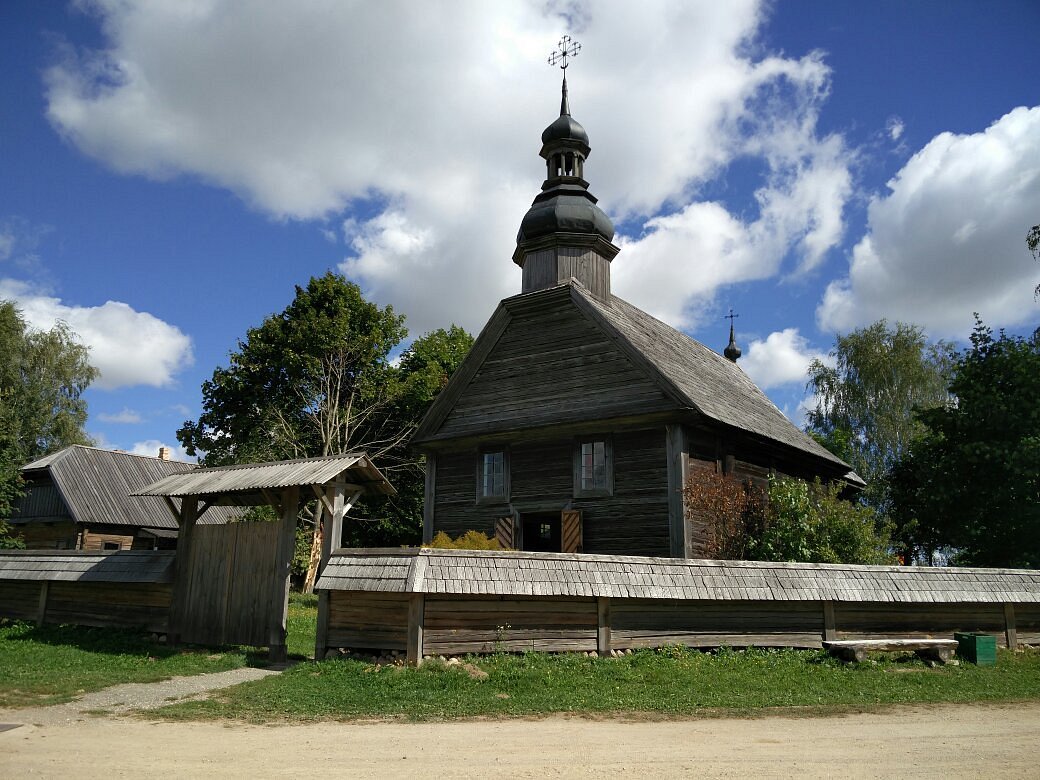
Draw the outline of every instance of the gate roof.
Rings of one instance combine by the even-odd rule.
[[[213,499],[215,504],[255,505],[269,503],[265,491],[295,486],[324,485],[340,477],[348,483],[358,486],[366,493],[393,495],[397,494],[384,475],[378,470],[363,451],[338,455],[286,461],[235,465],[197,469],[186,473],[172,475],[159,480],[138,491],[133,495],[174,497],[205,496]]]

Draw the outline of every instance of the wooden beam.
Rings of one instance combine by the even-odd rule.
[[[425,596],[421,593],[414,593],[409,596],[408,617],[408,627],[406,645],[406,660],[409,665],[419,666],[422,662],[424,649],[424,628]]]
[[[1015,612],[1013,603],[1005,603],[1003,606],[1005,621],[1005,627],[1006,641],[1008,649],[1013,651],[1018,649],[1018,644]]]
[[[277,511],[281,516],[282,512],[282,509],[279,497],[267,488],[260,488],[261,493],[269,505]]]
[[[199,519],[210,508],[215,505],[215,499],[206,499],[198,510],[197,512],[196,519]]]
[[[687,533],[684,504],[684,490],[686,483],[686,468],[688,456],[683,427],[679,424],[667,424],[665,428],[667,467],[668,514],[670,556],[674,558],[684,558],[688,556],[687,541]]]
[[[191,602],[191,586],[194,532],[197,518],[198,500],[196,496],[185,496],[181,499],[180,516],[180,526],[177,549],[174,565],[174,582],[169,621],[168,642],[173,645],[179,642],[183,627],[187,624],[186,615]]]
[[[436,473],[437,455],[433,452],[425,453],[426,460],[425,483],[423,511],[423,531],[422,540],[423,544],[428,544],[432,541],[434,530],[434,517],[436,493]]]
[[[48,599],[50,582],[44,579],[41,583],[36,621],[37,626],[41,626],[45,623],[47,603]]]
[[[348,502],[345,494],[347,486],[344,482],[338,480],[329,484],[320,498],[326,514],[322,537],[322,546],[317,575],[320,578],[333,552],[341,543],[344,516],[348,508]],[[315,660],[323,660],[327,651],[327,637],[331,594],[327,591],[320,591],[318,595],[318,609],[314,656]],[[355,493],[349,500],[351,506],[360,493]],[[317,522],[321,522],[321,514]]]
[[[299,485],[283,488],[279,503],[282,509],[271,600],[268,622],[269,646],[269,659],[276,663],[284,663],[287,658],[286,638],[288,601],[292,558],[295,540],[296,524],[300,495]]]
[[[610,599],[605,597],[598,597],[597,602],[598,625],[597,628],[597,651],[600,656],[609,656],[611,651],[611,620]]]
[[[823,639],[828,642],[837,640],[837,635],[835,621],[835,614],[833,601],[822,601],[824,629]]]
[[[182,522],[182,512],[175,504],[170,496],[162,496],[164,502],[175,519],[179,526]]]

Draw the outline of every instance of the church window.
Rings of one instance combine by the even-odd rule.
[[[575,496],[594,496],[611,495],[613,491],[613,463],[611,442],[607,437],[580,440],[577,444],[575,456]]]
[[[491,502],[495,501],[500,502],[508,499],[508,459],[506,450],[483,451],[479,454],[477,501]]]

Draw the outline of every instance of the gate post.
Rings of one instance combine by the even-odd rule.
[[[290,486],[283,489],[281,502],[282,510],[276,553],[274,575],[268,624],[269,638],[269,660],[276,663],[285,662],[287,658],[286,627],[292,555],[295,544],[296,521],[299,502],[299,486]]]
[[[342,544],[343,521],[346,507],[344,482],[340,477],[331,487],[327,488],[326,495],[331,496],[333,511],[331,516],[323,509],[326,524],[323,532],[321,556],[318,569],[318,578],[323,573],[333,551]],[[330,602],[330,594],[326,589],[318,592],[318,609],[314,658],[315,662],[323,660],[327,651],[327,638]]]
[[[179,643],[184,631],[190,609],[193,537],[198,515],[198,498],[194,496],[183,496],[181,500],[177,549],[174,561],[174,584],[167,629],[167,642],[171,645]]]

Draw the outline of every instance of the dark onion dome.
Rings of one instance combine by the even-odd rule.
[[[517,236],[518,243],[557,233],[586,234],[599,235],[609,242],[614,236],[614,227],[610,219],[596,204],[597,200],[585,187],[575,183],[559,183],[539,194],[524,217]]]
[[[730,329],[730,336],[729,343],[723,353],[727,359],[734,363],[741,357],[742,353],[741,349],[736,345],[734,334],[733,324],[731,318]]]
[[[562,114],[543,131],[541,138],[543,144],[549,144],[554,141],[574,141],[588,146],[589,140],[586,130],[579,123],[568,114]]]

